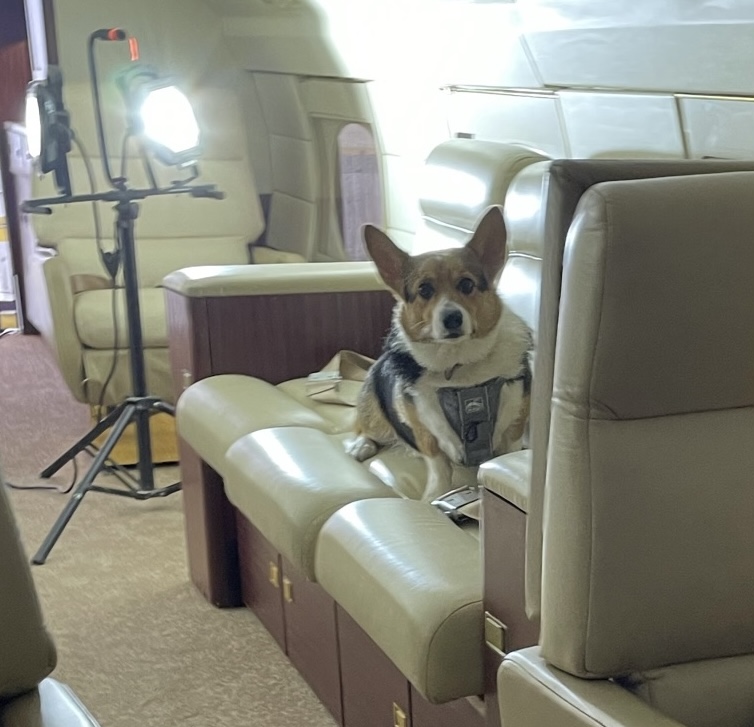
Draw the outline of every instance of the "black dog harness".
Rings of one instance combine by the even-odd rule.
[[[438,390],[439,403],[447,420],[462,442],[464,450],[463,466],[477,466],[493,457],[493,440],[502,387],[519,381],[523,382],[524,394],[528,394],[531,386],[531,374],[527,352],[522,363],[522,369],[518,375],[511,378],[497,377],[475,386],[467,387],[443,387]]]

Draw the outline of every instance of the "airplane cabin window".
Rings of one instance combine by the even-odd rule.
[[[379,168],[374,138],[370,129],[363,124],[351,123],[344,126],[338,134],[339,208],[341,230],[347,259],[352,260],[367,260],[368,256],[361,237],[360,229],[363,224],[370,223],[381,226],[383,222],[383,207]]]

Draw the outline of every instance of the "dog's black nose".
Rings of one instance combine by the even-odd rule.
[[[463,326],[463,315],[461,311],[457,310],[454,310],[445,314],[443,320],[443,324],[448,331],[455,331]]]

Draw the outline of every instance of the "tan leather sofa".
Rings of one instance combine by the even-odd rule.
[[[235,96],[227,89],[204,87],[191,95],[203,133],[203,155],[199,165],[201,175],[195,183],[214,184],[226,195],[222,200],[192,198],[188,195],[156,196],[139,202],[139,215],[135,222],[136,253],[148,392],[169,402],[174,401],[174,388],[170,373],[163,277],[172,271],[188,266],[250,263],[249,244],[257,240],[264,228],[264,218],[249,161],[243,122]],[[47,311],[33,321],[54,351],[65,381],[77,401],[97,405],[115,357],[115,368],[104,395],[104,405],[115,405],[132,393],[128,352],[128,332],[121,269],[117,277],[115,307],[112,282],[99,256],[91,203],[80,203],[54,207],[51,215],[33,215],[42,285],[34,293],[48,299]],[[103,178],[88,84],[66,85],[65,98],[75,132],[89,154],[97,192],[109,189]],[[119,174],[121,144],[118,107],[115,103],[107,106],[105,120],[113,174]],[[79,148],[74,145],[69,161],[75,193],[90,193],[86,164]],[[130,188],[144,188],[150,185],[133,144],[128,149],[126,172]],[[110,203],[97,203],[101,224],[101,247],[112,251],[115,214]],[[159,184],[166,187],[173,179],[185,177],[181,171],[154,164]],[[50,174],[34,182],[34,198],[55,196]]]
[[[49,676],[56,666],[56,653],[53,641],[46,629],[27,560],[24,554],[1,473],[0,474],[0,601],[0,707],[0,726],[9,727],[97,727],[98,723],[67,686]]]
[[[557,328],[542,551],[541,646],[507,655],[498,674],[500,716],[505,727],[593,725],[630,726],[743,727],[754,723],[754,582],[750,576],[754,549],[754,500],[752,478],[754,308],[751,304],[754,214],[748,202],[754,183],[752,172],[610,182],[596,185],[581,200],[566,244]]]

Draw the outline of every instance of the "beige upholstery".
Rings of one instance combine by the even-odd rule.
[[[204,156],[200,163],[201,176],[195,183],[213,183],[226,195],[224,200],[198,199],[185,194],[151,197],[139,202],[139,215],[135,222],[136,251],[149,394],[171,401],[175,394],[169,371],[164,295],[161,287],[163,276],[182,267],[224,264],[243,265],[250,262],[247,245],[258,238],[265,224],[247,156],[243,124],[234,94],[224,89],[203,88],[191,94],[203,133]],[[112,284],[98,254],[91,204],[79,203],[54,208],[53,215],[32,217],[39,246],[44,250],[43,268],[50,316],[33,322],[52,346],[66,382],[77,400],[96,404],[113,361],[116,340],[113,323]],[[91,90],[88,84],[66,86],[65,97],[74,127],[91,157],[96,192],[108,189],[104,182],[95,133],[91,125]],[[106,404],[116,403],[132,392],[127,348],[128,340],[125,306],[121,290],[114,309],[118,321],[117,366],[104,400]],[[115,215],[111,203],[98,203],[103,248],[112,251]],[[76,193],[90,192],[85,164],[77,147],[68,158]],[[130,146],[126,171],[131,188],[149,186],[134,148]],[[113,131],[109,135],[113,174],[120,172],[120,141]],[[34,197],[55,196],[50,175],[35,181]],[[180,174],[155,163],[159,183],[166,184]],[[122,267],[117,284],[122,287]]]
[[[311,581],[316,580],[314,570],[314,555],[317,537],[322,524],[343,505],[353,501],[378,497],[397,497],[397,493],[385,485],[379,478],[365,471],[361,464],[343,455],[343,443],[313,428],[283,427],[258,431],[236,441],[227,452],[224,473],[225,490],[229,500],[254,523],[257,528],[289,562],[294,563]]]
[[[504,725],[621,724],[676,724],[660,714],[688,727],[744,727],[754,722],[754,502],[753,473],[754,387],[750,366],[754,355],[754,309],[750,294],[754,281],[754,211],[748,201],[754,187],[754,173],[743,172],[610,182],[596,185],[580,199],[565,249],[557,331],[545,501],[541,648],[506,659],[499,675],[501,715]],[[615,681],[583,692],[577,678]],[[658,716],[645,719],[644,700]],[[613,722],[600,719],[615,708]],[[558,669],[572,675],[561,680]]]
[[[45,625],[27,561],[22,548],[3,479],[0,472],[0,590],[0,726],[5,727],[96,727],[97,723],[69,689],[49,676],[56,664],[56,650]]]
[[[559,160],[552,163],[543,185],[544,207],[540,213],[542,217],[544,256],[542,266],[541,300],[537,327],[536,354],[533,379],[530,442],[532,452],[531,489],[529,495],[526,542],[526,605],[528,614],[532,619],[539,614],[541,598],[542,531],[544,497],[549,445],[550,410],[563,255],[567,235],[579,199],[592,186],[604,181],[680,176],[694,174],[710,174],[732,171],[754,171],[754,163],[748,161],[686,160]]]
[[[224,477],[227,497],[303,575],[320,583],[428,700],[439,703],[483,693],[482,570],[478,528],[461,529],[428,503],[415,501],[423,491],[427,476],[423,460],[401,449],[389,450],[360,465],[345,453],[342,441],[353,421],[353,408],[338,416],[333,414],[338,405],[319,403],[308,397],[301,379],[271,387],[258,381],[218,375],[189,386],[177,402],[178,433]],[[538,204],[523,206],[520,197],[541,191],[547,167],[540,156],[519,147],[465,139],[443,143],[428,162],[436,174],[443,158],[449,178],[458,174],[482,196],[473,203],[485,207],[506,202],[504,209],[510,228],[510,260],[503,277],[503,296],[528,322],[536,322],[541,222]],[[221,271],[183,270],[168,276],[165,284],[187,296],[249,294],[255,277],[264,291],[290,292],[290,275],[299,275],[294,264],[275,274],[279,281],[268,286],[263,265],[236,272],[231,266]],[[447,187],[443,206],[437,202],[438,188],[422,202],[423,212],[447,216],[447,225],[433,229],[429,223],[419,232],[444,248],[465,240],[476,221],[456,186]],[[455,468],[455,485],[475,483],[475,468]],[[296,284],[302,292],[310,289],[315,272],[302,270]],[[510,209],[504,195],[509,188],[519,190],[519,203]],[[373,263],[351,264],[363,276],[374,276]],[[514,486],[519,498],[527,498],[518,469]],[[251,407],[252,390],[264,391],[261,405]],[[231,443],[244,420],[250,434]],[[321,417],[310,426],[302,421],[313,414]]]
[[[420,204],[422,215],[422,226],[410,250],[414,255],[433,250],[465,244],[482,214],[490,204],[502,204],[513,181],[525,168],[546,158],[526,147],[476,139],[450,139],[439,144],[431,151],[425,162],[420,182]]]
[[[315,569],[318,581],[370,636],[408,679],[428,700],[438,703],[483,692],[482,643],[482,573],[479,543],[473,535],[457,527],[428,503],[383,499],[350,503],[324,524],[318,541]]]

